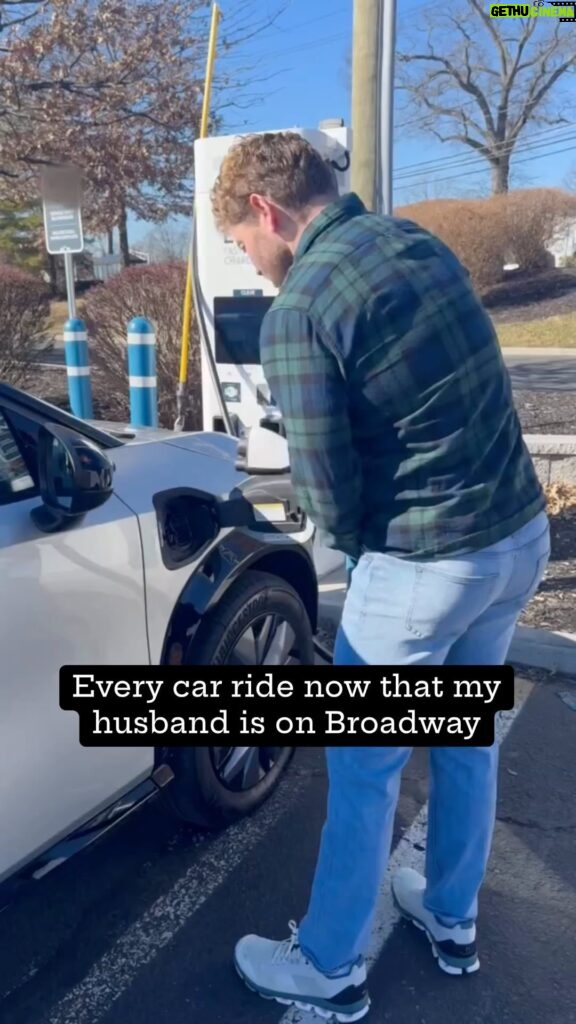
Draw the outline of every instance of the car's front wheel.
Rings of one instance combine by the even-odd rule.
[[[296,591],[281,578],[260,571],[249,571],[237,581],[202,625],[186,655],[186,663],[196,665],[275,666],[296,664],[313,665],[314,653],[312,626],[305,607]],[[164,792],[171,811],[186,822],[211,828],[223,827],[253,811],[269,797],[293,753],[294,747],[236,747],[219,746],[215,747],[171,748],[170,760],[175,777]]]

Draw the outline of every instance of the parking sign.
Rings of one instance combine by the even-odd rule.
[[[83,252],[84,242],[81,210],[82,194],[82,176],[78,168],[68,165],[48,167],[42,172],[42,193],[45,235],[47,251],[52,255],[62,255]]]

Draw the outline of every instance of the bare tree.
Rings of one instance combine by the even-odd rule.
[[[167,221],[166,223],[159,225],[147,234],[141,248],[148,253],[151,263],[168,263],[186,260],[190,242],[191,228],[179,227],[173,222]]]
[[[492,20],[486,0],[451,0],[450,10],[431,8],[424,13],[422,24],[413,28],[409,48],[402,48],[397,56],[399,88],[404,94],[414,130],[431,134],[441,141],[460,144],[486,160],[491,170],[492,193],[508,192],[511,160],[521,138],[528,128],[536,126],[571,124],[570,120],[562,116],[558,85],[576,66],[576,37],[569,26],[552,17],[539,17]]]

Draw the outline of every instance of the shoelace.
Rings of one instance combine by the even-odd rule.
[[[289,921],[290,937],[279,944],[272,958],[274,964],[289,962],[294,963],[301,960],[306,961],[299,944],[298,928],[295,921]]]

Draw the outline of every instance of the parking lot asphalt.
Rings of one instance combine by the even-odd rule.
[[[516,353],[512,350],[506,350],[505,355],[505,360],[509,370],[514,390],[532,391],[536,392],[547,391],[557,391],[573,392],[576,388],[576,359],[571,349],[564,354],[560,356],[557,351],[547,354],[539,350],[533,353],[524,350]]]
[[[280,939],[287,935],[287,921],[304,913],[324,813],[326,782],[322,749],[299,749],[278,791],[255,815],[223,833],[208,836],[184,830],[171,821],[158,803],[146,806],[89,849],[48,876],[0,916],[0,1019],[3,1024],[282,1024],[313,1021],[317,1018],[261,1000],[242,986],[231,965],[232,946],[243,933],[254,931]],[[460,1020],[470,1024],[571,1024],[576,1021],[576,977],[574,950],[576,924],[576,715],[558,694],[573,684],[549,678],[547,682],[517,682],[517,710],[503,715],[498,819],[489,871],[480,901],[479,933],[480,973],[466,978],[450,978],[438,970],[425,937],[397,918],[389,897],[389,872],[384,880],[369,961],[369,982],[373,1003],[367,1023],[438,1024]],[[392,864],[422,865],[426,819],[427,752],[416,749],[404,773],[393,844]]]

